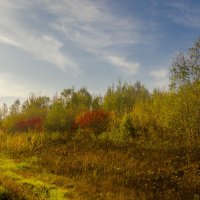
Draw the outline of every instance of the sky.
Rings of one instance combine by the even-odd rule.
[[[0,105],[4,102],[9,104],[18,98],[23,100],[27,98],[32,92],[39,95],[47,95],[51,97],[60,92],[64,89],[74,87],[78,89],[82,87],[86,87],[90,93],[96,95],[105,93],[107,88],[119,80],[131,83],[140,81],[151,91],[155,88],[168,88],[169,68],[172,60],[178,52],[186,52],[200,36],[200,0],[194,0],[78,0],[0,0]]]

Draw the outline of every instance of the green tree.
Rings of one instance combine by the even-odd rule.
[[[200,37],[195,43],[193,47],[189,49],[188,53],[187,54],[179,53],[173,60],[172,65],[170,69],[171,74],[170,79],[170,88],[173,90],[178,89],[186,85],[191,84],[195,82],[199,82],[200,80]]]
[[[98,110],[102,108],[103,101],[101,96],[97,96],[93,98],[92,99],[92,104],[91,102],[92,110]]]
[[[20,107],[21,103],[19,99],[15,100],[15,101],[10,107],[10,115],[16,115],[20,113]]]
[[[22,104],[21,113],[21,114],[25,116],[25,118],[36,117],[42,117],[40,118],[45,119],[47,113],[50,105],[50,98],[46,96],[36,96],[35,94],[31,94],[29,98]]]
[[[47,114],[47,116],[45,122],[45,129],[49,131],[65,131],[71,129],[73,121],[73,113],[69,113],[66,109],[66,108],[63,102],[61,101],[55,101],[51,106]]]
[[[92,97],[91,95],[85,87],[83,87],[77,91],[76,92],[74,88],[68,89],[64,89],[62,93],[61,94],[61,99],[64,103],[67,110],[71,110],[71,112],[76,112],[77,114],[84,111],[90,110],[92,107]]]
[[[113,86],[108,88],[106,93],[104,97],[104,102],[103,107],[104,105],[105,110],[112,111],[113,111],[119,116],[123,116],[123,114],[128,113],[130,113],[136,101],[144,100],[149,97],[149,95],[148,91],[140,82],[136,82],[134,85],[126,83],[126,82],[122,84],[119,80],[115,88],[114,84]]]
[[[178,122],[179,120],[179,126],[182,127],[189,136],[191,141],[195,141],[198,134],[200,134],[200,38],[195,43],[193,47],[189,49],[188,53],[186,54],[181,53],[174,58],[172,65],[170,69],[171,74],[170,79],[170,88],[177,96],[178,105],[175,109],[179,114]]]

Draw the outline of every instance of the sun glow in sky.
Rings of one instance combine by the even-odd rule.
[[[40,93],[44,95],[52,96],[66,88],[86,86],[92,94],[103,94],[108,86],[120,79],[129,82],[141,81],[150,90],[168,85],[169,67],[173,57],[180,51],[187,51],[200,36],[200,0],[170,0],[166,1],[156,0],[48,0],[0,0],[0,103],[13,101],[17,98],[27,98],[30,92]]]

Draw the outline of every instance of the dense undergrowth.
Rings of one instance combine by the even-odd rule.
[[[17,175],[24,177],[10,181],[7,174],[3,179],[0,175],[0,182],[8,190],[13,191],[18,196],[27,199],[44,199],[57,199],[51,197],[50,193],[51,187],[58,188],[57,195],[60,195],[60,188],[72,189],[68,195],[60,197],[60,199],[120,199],[196,199],[200,199],[200,141],[193,146],[183,141],[179,144],[172,138],[167,141],[162,141],[155,137],[151,139],[141,138],[124,142],[115,142],[97,138],[89,139],[69,138],[67,134],[53,133],[22,133],[13,135],[1,133],[1,140],[0,149],[4,156],[13,160],[15,167],[10,167],[9,174],[12,168]],[[42,184],[42,189],[35,184],[26,184],[32,182],[33,183],[39,179]]]

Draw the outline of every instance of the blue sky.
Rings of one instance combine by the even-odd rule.
[[[200,36],[200,0],[170,0],[166,1],[160,0],[55,0],[0,0],[0,104],[13,102],[17,98],[24,99],[28,97],[31,91],[37,94],[52,96],[60,92],[65,88],[70,88],[74,85],[77,89],[83,86],[87,87],[92,94],[103,94],[110,85],[119,79],[133,83],[138,80],[145,84],[148,89],[167,87],[168,83],[169,67],[173,57],[180,51],[187,51]]]

